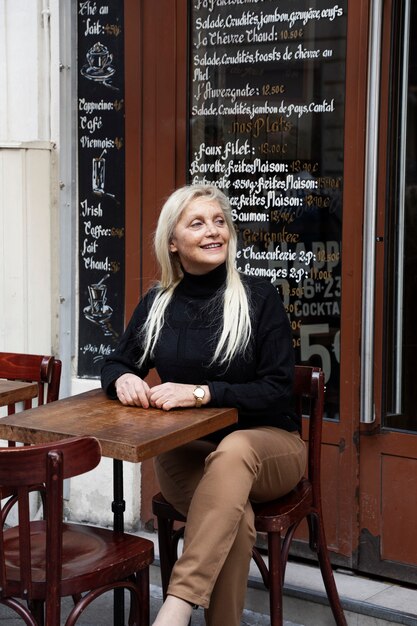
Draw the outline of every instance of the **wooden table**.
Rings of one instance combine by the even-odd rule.
[[[113,458],[113,497],[112,510],[114,514],[114,530],[123,531],[125,503],[123,493],[123,461],[139,462],[207,435],[237,421],[237,409],[209,408],[175,410],[168,412],[162,410],[123,406],[117,401],[108,399],[100,388],[31,409],[0,419],[0,438],[32,444],[44,443],[73,436],[94,436],[99,440],[102,450],[102,456]],[[123,594],[116,594],[115,609],[115,624],[123,624]]]
[[[144,409],[136,407],[125,407],[116,400],[110,400],[100,388],[9,416],[0,420],[0,435],[14,441],[21,441],[25,443],[44,443],[72,436],[81,436],[92,435],[100,441],[103,456],[133,462],[140,462],[183,444],[202,437],[237,421],[237,409],[211,408],[174,410],[169,412],[155,409]]]
[[[17,381],[12,381],[4,379],[0,379],[0,406],[4,406],[32,399],[38,395],[38,387],[37,383]]]

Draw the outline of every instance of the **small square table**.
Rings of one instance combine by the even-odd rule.
[[[35,398],[38,394],[38,387],[37,383],[18,381],[4,379],[0,379],[0,406],[5,406],[19,402],[21,402]]]

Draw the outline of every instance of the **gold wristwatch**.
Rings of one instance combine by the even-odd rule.
[[[195,404],[196,408],[200,408],[202,404],[205,394],[205,390],[200,386],[196,386],[193,392],[193,393],[195,400]]]

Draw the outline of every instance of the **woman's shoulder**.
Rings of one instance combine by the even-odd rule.
[[[157,295],[160,291],[160,288],[158,284],[154,284],[140,297],[138,302],[135,308],[134,314],[139,314],[144,311],[148,313]]]
[[[157,294],[161,292],[161,287],[159,283],[153,283],[148,289],[142,297],[141,300],[148,301],[153,301],[155,298]]]

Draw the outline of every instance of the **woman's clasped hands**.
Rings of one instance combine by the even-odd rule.
[[[127,373],[122,375],[116,380],[115,385],[116,393],[119,400],[124,406],[138,406],[146,409],[152,407],[168,411],[175,408],[185,408],[195,406],[195,398],[193,394],[196,385],[168,382],[151,387],[141,378],[131,373]],[[210,395],[208,386],[203,386],[205,390],[204,404],[210,401]]]

